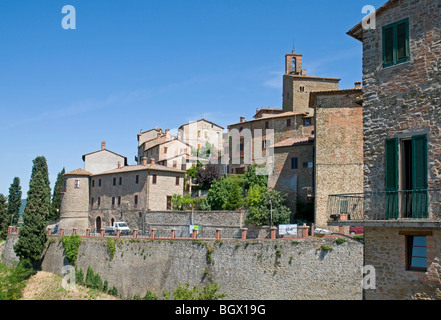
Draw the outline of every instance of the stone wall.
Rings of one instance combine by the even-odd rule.
[[[365,265],[371,265],[375,268],[376,278],[376,290],[366,290],[365,297],[368,300],[437,299],[441,299],[441,230],[438,228],[408,228],[386,227],[365,227]],[[432,232],[432,236],[427,236],[427,255],[428,265],[427,272],[415,271],[406,270],[406,244],[405,233],[419,232],[428,231]]]
[[[327,210],[328,196],[334,194],[363,193],[363,125],[362,106],[356,103],[361,94],[361,90],[357,89],[329,92],[315,93],[312,103],[315,108],[315,164],[316,168],[315,177],[315,222],[318,227],[326,227],[329,219],[329,214]]]
[[[430,188],[441,188],[441,131],[441,13],[439,1],[431,0],[417,0],[415,1],[396,1],[376,18],[376,28],[372,30],[364,30],[363,35],[363,94],[364,98],[363,107],[365,143],[364,147],[365,167],[365,184],[366,191],[384,191],[385,177],[385,139],[397,137],[401,139],[418,134],[428,134],[429,168],[428,179]],[[409,17],[410,51],[410,61],[383,69],[382,42],[382,27]]]
[[[115,240],[116,250],[113,258],[108,254],[106,238],[83,238],[78,255],[77,266],[85,272],[89,266],[112,286],[116,286],[119,293],[126,297],[137,295],[143,296],[148,289],[160,297],[162,290],[170,291],[188,282],[192,285],[203,286],[215,280],[220,286],[220,291],[228,294],[227,300],[298,300],[317,299],[342,300],[362,300],[362,264],[363,246],[358,242],[350,240],[342,244],[335,244],[335,237],[319,239],[274,241],[250,241],[226,240],[216,241],[184,240],[145,240],[135,239]],[[50,238],[46,249],[43,254],[42,269],[60,275],[62,267],[67,264],[62,243],[56,238]],[[332,251],[325,251],[320,249],[323,244],[331,245]]]

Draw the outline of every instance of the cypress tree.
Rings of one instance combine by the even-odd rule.
[[[7,211],[6,197],[2,194],[0,194],[0,239],[1,239],[5,240],[7,236],[8,224],[9,226]]]
[[[8,209],[7,214],[9,218],[9,222],[7,223],[11,223],[11,217],[13,216],[12,222],[13,223],[11,224],[16,226],[19,220],[19,217],[22,198],[22,193],[20,183],[20,179],[17,177],[15,177],[12,184],[10,185],[8,199]]]
[[[46,227],[50,209],[50,190],[47,165],[45,157],[37,157],[34,161],[27,197],[27,203],[23,215],[23,225],[20,231],[18,241],[14,247],[15,252],[21,261],[31,264],[39,260],[47,239],[46,234]]]
[[[58,173],[53,192],[52,196],[51,209],[50,215],[48,220],[50,221],[54,221],[58,219],[59,219],[60,214],[59,212],[61,204],[61,198],[60,189],[63,185],[63,177],[65,173],[65,168],[63,168],[61,172]]]

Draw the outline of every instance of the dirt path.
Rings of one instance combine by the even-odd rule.
[[[23,292],[23,296],[21,300],[116,300],[119,298],[91,289],[77,285],[73,288],[67,290],[62,287],[62,278],[52,273],[40,271],[38,272],[29,279]]]

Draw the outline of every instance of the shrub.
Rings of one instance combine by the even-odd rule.
[[[71,264],[75,266],[78,254],[79,247],[81,243],[81,237],[78,235],[73,234],[70,236],[64,236],[60,239],[63,244],[66,256],[66,257]]]
[[[223,293],[218,293],[219,288],[220,288],[217,282],[206,286],[200,289],[196,286],[190,289],[190,285],[191,284],[187,283],[183,286],[179,285],[173,292],[173,296],[174,300],[217,300],[226,297],[227,295]],[[165,290],[164,289],[163,294],[164,300],[171,300],[171,293]]]

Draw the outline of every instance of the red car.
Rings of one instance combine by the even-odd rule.
[[[364,228],[362,227],[350,227],[349,231],[350,235],[363,234],[364,234]]]

